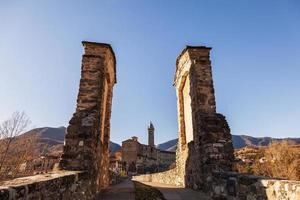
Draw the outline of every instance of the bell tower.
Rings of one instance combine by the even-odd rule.
[[[151,121],[150,120],[150,125],[148,127],[148,145],[152,147],[156,146],[154,144],[154,130],[155,130],[153,125]]]

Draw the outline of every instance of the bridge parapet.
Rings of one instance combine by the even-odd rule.
[[[43,174],[15,179],[6,181],[0,186],[0,199],[18,200],[25,199],[65,199],[84,200],[93,199],[95,194],[90,190],[91,186],[91,182],[88,174],[84,172],[74,171],[56,171],[58,172]]]

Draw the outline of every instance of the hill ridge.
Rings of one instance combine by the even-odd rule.
[[[67,129],[63,126],[57,127],[40,127],[32,129],[17,137],[17,141],[23,138],[33,137],[37,137],[37,144],[35,144],[36,152],[40,152],[42,148],[44,153],[46,147],[48,154],[55,150],[55,151],[62,152],[64,140],[64,136]],[[233,143],[234,148],[237,149],[242,148],[246,146],[265,146],[269,144],[273,141],[288,140],[296,144],[300,144],[300,138],[290,138],[292,137],[284,138],[274,138],[266,136],[267,137],[255,137],[243,134],[241,135],[232,135]],[[176,151],[178,139],[176,138],[156,145],[158,149],[169,151]],[[113,153],[121,149],[120,145],[110,140],[109,148],[111,153]]]

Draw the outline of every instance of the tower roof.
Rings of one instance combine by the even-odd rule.
[[[148,128],[150,129],[154,129],[154,127],[152,123],[152,121],[150,121],[150,124]]]

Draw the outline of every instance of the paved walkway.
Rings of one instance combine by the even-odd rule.
[[[111,186],[110,186],[103,192],[101,192],[101,193],[97,199],[98,200],[135,200],[135,195],[133,182],[130,180],[127,179],[122,182],[118,184]]]
[[[211,198],[204,194],[200,192],[196,191],[186,188],[178,187],[176,186],[163,184],[150,182],[140,182],[142,183],[156,188],[159,189],[167,200],[211,200]],[[127,179],[122,182],[118,184],[111,186],[110,186],[103,192],[98,196],[97,200],[135,200],[135,195],[134,186],[132,181],[128,179]]]
[[[208,196],[200,192],[196,191],[186,188],[178,187],[176,186],[163,184],[150,182],[142,182],[142,183],[156,188],[160,190],[165,198],[168,200],[210,200],[212,199]]]

